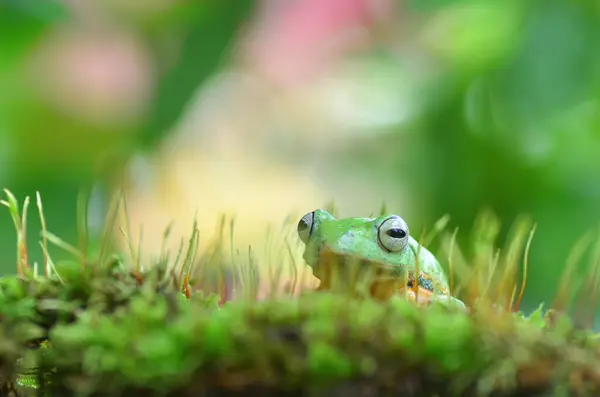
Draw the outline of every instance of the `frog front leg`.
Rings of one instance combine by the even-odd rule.
[[[447,287],[439,283],[435,283],[435,280],[426,273],[420,273],[418,279],[416,279],[414,274],[409,274],[409,280],[405,286],[401,287],[398,291],[400,294],[405,295],[408,300],[419,305],[428,305],[436,301],[444,304],[448,304],[466,309],[466,305],[461,301],[451,295]]]
[[[371,298],[380,301],[386,301],[397,295],[404,296],[407,300],[420,306],[423,305],[429,305],[434,299],[434,294],[430,291],[420,286],[416,288],[413,287],[397,280],[387,280],[383,281],[377,281],[371,284],[370,291]]]

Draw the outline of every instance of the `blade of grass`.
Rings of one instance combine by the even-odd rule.
[[[77,225],[79,245],[79,249],[82,254],[80,258],[80,262],[81,266],[85,266],[86,259],[88,250],[88,213],[89,193],[88,191],[87,195],[85,191],[81,190],[78,195],[77,202]]]
[[[523,273],[521,287],[516,305],[513,312],[518,312],[524,295],[525,289],[527,282],[527,276],[530,250],[534,235],[537,228],[537,224],[534,224],[529,234],[525,248],[523,264]]]
[[[592,274],[593,284],[591,290],[591,294],[592,300],[590,310],[590,317],[589,321],[590,327],[593,325],[595,318],[595,314],[598,306],[598,302],[600,294],[600,232],[599,237],[595,254],[592,258],[593,261],[591,265],[592,270]]]
[[[109,207],[105,219],[103,230],[100,239],[100,245],[98,255],[98,263],[103,264],[110,254],[109,249],[112,245],[112,236],[114,228],[116,224],[123,192],[120,191],[113,194],[109,203]]]
[[[504,271],[500,282],[497,289],[497,301],[501,301],[504,294],[507,305],[505,309],[509,310],[512,306],[512,302],[510,302],[510,295],[516,284],[516,274],[519,261],[518,258],[523,251],[523,247],[525,244],[528,233],[530,230],[528,217],[521,217],[514,222],[511,233],[509,233],[508,247],[506,249],[507,254],[504,258],[503,265]]]
[[[450,295],[454,295],[454,270],[453,251],[456,244],[457,234],[459,230],[457,226],[451,236],[449,251],[448,257],[449,275],[449,290]]]
[[[173,225],[173,221],[171,221],[166,227],[164,231],[163,232],[163,236],[161,244],[161,247],[159,259],[159,263],[166,268],[168,263],[169,255],[166,248],[167,242],[170,236],[172,229]]]
[[[0,204],[5,205],[8,209],[14,224],[15,229],[17,236],[17,273],[20,277],[24,275],[24,270],[22,265],[23,261],[22,254],[23,235],[21,230],[22,224],[21,217],[19,211],[19,206],[18,202],[15,196],[7,189],[3,189],[8,199],[0,201]]]
[[[600,231],[597,229],[594,247],[591,253],[588,268],[584,276],[583,288],[576,293],[574,311],[573,315],[574,323],[583,327],[589,328],[593,327],[593,322],[595,315],[594,311],[595,311],[597,299],[598,267],[598,261],[600,254]]]
[[[143,232],[143,226],[144,225],[140,224],[139,234],[138,241],[138,245],[136,253],[136,261],[134,265],[134,271],[138,272],[143,272],[144,270],[142,267],[141,257],[142,255]]]
[[[485,283],[483,282],[479,283],[482,285],[481,292],[481,297],[489,298],[488,294],[494,282],[494,277],[500,261],[501,254],[501,250],[497,249],[493,256],[489,261],[489,266]]]
[[[52,270],[49,266],[48,253],[47,237],[46,235],[47,227],[45,218],[43,208],[40,192],[36,190],[36,202],[37,206],[42,229],[41,234],[42,240],[41,244],[43,253],[44,276],[47,277],[51,275]]]
[[[191,262],[195,257],[195,252],[196,248],[195,244],[197,236],[199,232],[197,225],[197,219],[195,216],[193,223],[193,228],[192,233],[188,242],[188,248],[185,255],[184,260],[180,268],[179,279],[180,287],[183,288],[184,286],[184,275],[187,271],[188,267],[191,266]]]
[[[292,275],[292,279],[291,294],[293,295],[296,289],[298,281],[298,272],[297,265],[295,261],[292,249],[287,238],[285,240],[285,244],[288,252],[291,263]]]
[[[233,291],[237,291],[237,287],[238,269],[236,264],[236,260],[234,254],[235,247],[234,242],[235,219],[233,215],[230,222],[230,257],[233,276],[232,279],[232,284]],[[243,283],[242,278],[240,273],[240,283],[244,284]]]
[[[135,251],[133,246],[133,242],[131,238],[127,232],[123,227],[119,226],[119,230],[121,233],[127,244],[130,254],[131,259],[130,259],[132,264],[135,263]]]
[[[26,196],[23,205],[21,225],[20,234],[21,234],[20,239],[20,254],[21,268],[23,272],[27,272],[30,270],[28,262],[27,237],[27,221],[28,209],[30,202],[29,196]]]
[[[131,257],[132,266],[135,272],[139,272],[140,259],[138,256],[138,250],[135,249],[131,236],[132,236],[132,232],[129,214],[127,202],[125,195],[123,191],[121,191],[120,199],[123,210],[124,221],[125,227],[125,233]],[[142,240],[138,241],[138,245],[141,246],[141,241]],[[123,234],[123,229],[120,227],[121,230]],[[140,232],[141,235],[141,229]]]
[[[183,236],[180,240],[180,242],[176,256],[172,266],[170,268],[169,267],[167,272],[165,272],[165,278],[170,278],[171,276],[175,278],[177,278],[176,276],[176,272],[178,265],[179,262],[183,253],[184,241]]]
[[[450,215],[446,214],[436,221],[431,231],[423,236],[423,245],[427,247],[433,242],[436,237],[440,235],[445,229],[449,223],[450,219]]]
[[[198,229],[196,229],[195,237],[194,242],[194,247],[186,273],[184,284],[185,284],[184,289],[185,293],[188,298],[190,297],[189,282],[196,260],[197,255],[199,246],[200,238],[200,233]]]
[[[80,257],[81,253],[78,248],[77,248],[70,244],[66,242],[57,236],[50,232],[46,231],[44,234],[49,242],[55,245],[77,257]]]
[[[592,235],[588,232],[576,242],[569,255],[567,261],[558,289],[557,293],[551,308],[559,312],[563,311],[567,308],[570,297],[571,288],[573,281],[573,272],[583,255],[586,249],[592,241]]]
[[[44,254],[45,261],[46,259],[47,261],[47,265],[49,269],[48,274],[48,276],[55,275],[56,275],[62,285],[64,282],[62,278],[56,269],[54,264],[50,256],[47,251],[47,243],[44,243],[40,242],[40,245]],[[44,241],[48,241],[46,237],[44,237]]]

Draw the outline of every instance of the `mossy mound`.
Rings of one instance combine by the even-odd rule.
[[[351,396],[552,395],[597,395],[600,391],[598,344],[592,334],[575,329],[566,317],[552,317],[552,323],[538,311],[528,317],[485,308],[490,305],[477,306],[470,314],[444,306],[418,307],[400,298],[383,303],[350,299],[342,294],[310,293],[298,298],[287,297],[256,302],[240,300],[219,306],[216,298],[196,293],[187,298],[159,271],[148,272],[143,278],[133,277],[124,269],[102,273],[88,269],[59,280],[52,278],[4,278],[0,284],[0,332],[4,337],[0,346],[0,364],[7,394],[17,374],[16,358],[23,355],[25,347],[45,339],[48,347],[27,350],[27,361],[34,370],[21,384],[38,383],[36,393],[49,396],[89,395],[94,396],[158,395],[175,396],[243,395],[252,392],[264,395]]]
[[[488,218],[481,222],[482,230],[474,261],[456,260],[456,266],[473,269],[463,295],[472,297],[469,312],[441,304],[420,308],[398,296],[386,303],[354,299],[342,293],[311,292],[299,297],[274,297],[257,303],[250,262],[242,298],[221,305],[221,295],[207,295],[197,288],[207,283],[204,270],[216,271],[219,280],[225,273],[221,239],[201,257],[197,259],[198,233],[195,225],[185,254],[182,245],[173,263],[166,252],[144,272],[135,251],[131,268],[116,257],[110,258],[110,233],[104,235],[99,253],[93,258],[46,232],[39,194],[38,198],[44,249],[43,276],[30,263],[25,240],[26,198],[22,217],[16,199],[7,191],[7,201],[0,201],[9,208],[17,230],[17,275],[0,278],[0,396],[17,395],[66,396],[240,396],[248,394],[302,396],[531,396],[600,395],[600,346],[594,333],[575,328],[568,317],[539,310],[526,317],[512,310],[517,289],[514,280],[518,248],[524,245],[525,227],[517,228],[516,243],[509,245],[506,256],[497,257],[493,243],[496,227]],[[78,261],[54,264],[47,252],[47,240],[73,253]],[[590,278],[584,295],[596,296],[600,282],[596,276]],[[201,270],[198,285],[191,282],[195,263]],[[501,273],[489,264],[501,263]],[[501,301],[508,310],[494,306]],[[588,308],[584,300],[577,307]]]

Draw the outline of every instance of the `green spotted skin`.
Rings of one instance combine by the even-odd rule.
[[[345,261],[349,259],[359,261],[362,266],[371,266],[385,271],[388,275],[406,280],[407,276],[418,280],[419,286],[440,295],[448,295],[449,286],[446,275],[442,267],[433,254],[409,235],[407,226],[401,218],[393,214],[384,215],[374,218],[365,218],[359,217],[337,219],[327,211],[319,209],[305,215],[298,225],[298,231],[306,245],[303,257],[306,262],[314,271],[318,270],[321,258],[324,253],[338,257]],[[401,240],[388,237],[382,227],[392,218],[396,219],[396,224],[405,226],[406,235]],[[385,239],[397,245],[391,249],[386,248]],[[419,276],[415,275],[418,266]]]
[[[382,222],[394,215],[383,215],[376,218],[349,218],[337,219],[326,210],[315,210],[314,214],[312,232],[304,254],[304,259],[312,268],[317,265],[319,251],[326,249],[340,255],[370,261],[373,265],[391,270],[393,275],[400,277],[410,270],[415,271],[418,259],[419,271],[426,274],[442,283],[446,287],[448,286],[444,272],[439,262],[426,248],[422,246],[412,237],[408,235],[408,242],[405,248],[398,252],[391,252],[383,247],[378,242],[378,230]]]

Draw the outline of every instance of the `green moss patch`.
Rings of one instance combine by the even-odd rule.
[[[54,265],[49,256],[45,256],[43,276],[29,265],[24,239],[25,231],[15,198],[9,195],[8,205],[17,227],[18,275],[0,277],[0,395],[71,396],[240,396],[250,394],[272,396],[529,396],[600,395],[600,351],[596,335],[576,327],[566,315],[540,309],[527,316],[511,310],[517,289],[514,280],[516,253],[524,243],[510,245],[506,256],[497,257],[491,241],[478,247],[472,280],[465,290],[469,311],[437,303],[420,308],[398,296],[387,302],[354,299],[344,293],[307,292],[300,297],[282,296],[256,302],[252,281],[245,284],[244,297],[221,305],[220,297],[189,286],[192,265],[199,261],[202,267],[220,268],[224,262],[217,249],[196,260],[197,230],[193,231],[187,252],[181,250],[172,264],[166,254],[144,272],[139,261],[131,268],[109,254],[108,243],[95,258],[89,258],[51,234],[44,234],[44,248],[48,239],[73,252],[76,261]],[[497,276],[483,265],[493,256],[504,270]],[[590,291],[597,291],[597,277],[590,277]],[[455,264],[466,269],[465,259]],[[528,234],[520,231],[521,242]]]
[[[5,384],[16,383],[16,358],[24,349],[42,338],[47,340],[47,346],[28,350],[29,378],[22,376],[20,384],[36,384],[38,393],[51,396],[85,395],[104,396],[146,395],[244,395],[251,391],[265,395],[342,395],[346,396],[425,395],[519,395],[542,392],[600,393],[598,346],[593,335],[575,329],[566,317],[552,317],[552,323],[538,311],[529,317],[482,309],[467,313],[440,305],[420,308],[400,298],[384,303],[354,300],[340,294],[310,293],[298,298],[278,298],[260,302],[234,301],[219,307],[216,297],[194,294],[188,299],[170,284],[162,284],[158,273],[149,273],[141,285],[123,270],[107,275],[82,276],[64,284],[52,279],[23,280],[5,277],[0,285],[0,307],[2,311],[0,356]]]

